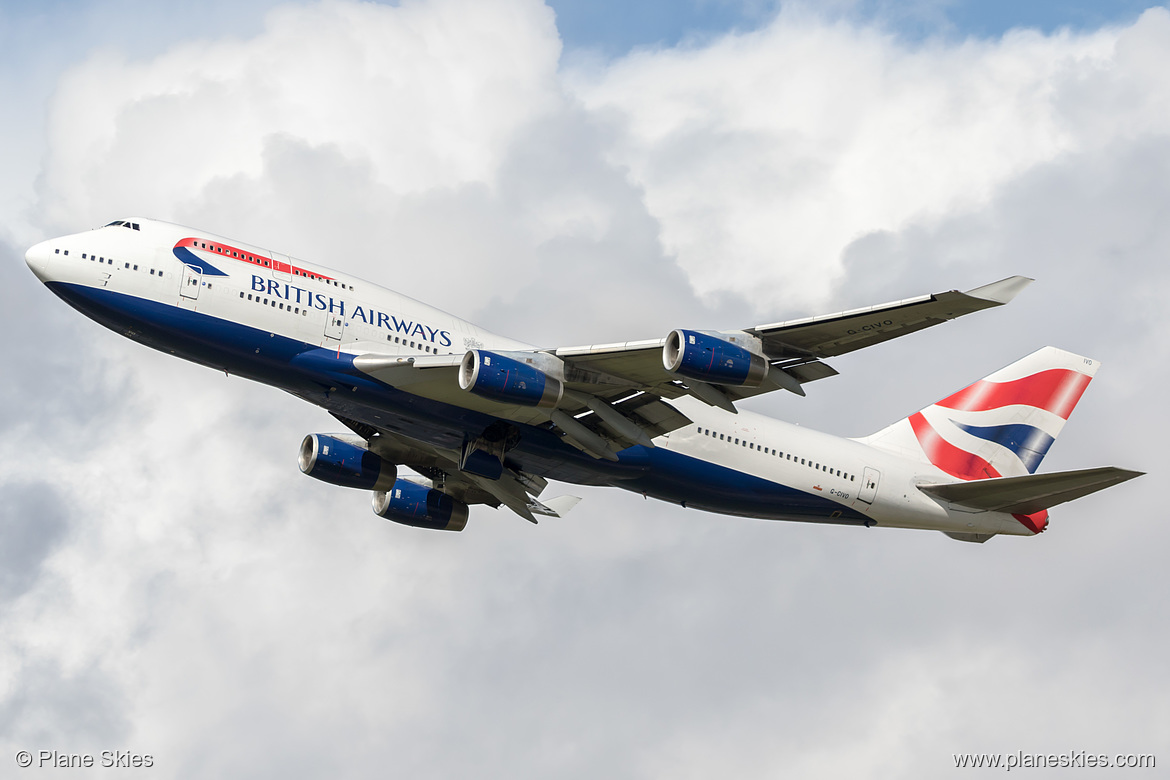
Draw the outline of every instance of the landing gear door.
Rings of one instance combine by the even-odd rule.
[[[880,478],[880,473],[877,469],[869,467],[865,467],[863,471],[862,481],[858,496],[858,500],[871,504],[875,499]]]
[[[324,332],[324,336],[329,339],[333,339],[339,341],[342,339],[344,326],[344,322],[342,317],[331,312],[327,312]]]
[[[201,270],[189,265],[184,265],[180,291],[182,297],[192,299],[197,299],[202,285],[202,274]]]

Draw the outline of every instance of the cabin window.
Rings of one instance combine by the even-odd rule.
[[[244,298],[245,294],[242,290],[239,297],[242,299]]]
[[[719,435],[720,441],[725,440],[724,438],[724,434],[720,433]]]
[[[61,250],[58,248],[54,250],[56,254],[60,254]]]
[[[136,263],[133,267],[134,272],[135,271],[139,270],[138,266]]]
[[[87,254],[85,253],[82,254],[83,259],[87,259]]]

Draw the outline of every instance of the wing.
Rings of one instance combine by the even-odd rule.
[[[717,388],[730,401],[778,389],[785,389],[803,395],[800,385],[838,373],[822,360],[915,332],[970,313],[1008,303],[1033,280],[1024,277],[1015,276],[965,292],[950,291],[810,318],[760,325],[744,329],[742,333],[755,338],[772,369],[759,387]],[[556,355],[577,368],[623,379],[643,389],[669,398],[688,393],[725,408],[730,405],[711,398],[707,388],[695,387],[667,371],[661,356],[668,339],[555,349]]]
[[[598,458],[616,459],[615,453],[631,445],[654,446],[651,440],[692,422],[668,402],[686,395],[735,413],[734,401],[781,388],[804,396],[803,385],[838,373],[822,360],[902,336],[977,311],[1008,303],[1033,280],[1016,276],[965,292],[950,291],[811,318],[774,323],[719,333],[676,331],[664,339],[517,352],[484,353],[529,374],[544,389],[546,380],[556,383],[555,398],[547,393],[538,400],[509,402],[499,394],[468,392],[462,386],[467,356],[454,355],[405,357],[365,354],[353,359],[355,368],[404,391],[515,422],[555,429],[566,442]],[[728,381],[699,372],[668,368],[668,354],[681,343],[706,345],[706,352],[729,364],[746,365],[748,379]]]
[[[757,326],[747,330],[761,337],[766,353],[773,358],[827,358],[843,354],[924,329],[967,314],[1008,303],[1034,280],[1021,276],[1014,276],[966,292],[950,291],[833,314],[799,320]]]

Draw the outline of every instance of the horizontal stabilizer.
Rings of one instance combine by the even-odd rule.
[[[1112,467],[1101,467],[1091,469],[988,479],[954,483],[921,485],[919,489],[934,497],[972,509],[1020,514],[1031,514],[1084,496],[1142,475],[1144,473]]]

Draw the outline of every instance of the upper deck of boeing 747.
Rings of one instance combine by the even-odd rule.
[[[214,317],[250,323],[269,330],[277,330],[311,344],[323,341],[359,352],[388,351],[393,354],[416,350],[426,355],[452,352],[456,344],[492,342],[502,348],[529,348],[527,344],[491,334],[434,307],[369,282],[257,246],[177,224],[132,216],[83,232],[51,239],[29,248],[25,260],[38,278],[73,306],[81,290],[91,306],[98,300],[105,307],[132,308],[136,298],[189,309]],[[280,314],[274,323],[269,315],[253,316],[253,303],[307,319],[295,326]],[[131,297],[106,296],[109,292]]]

